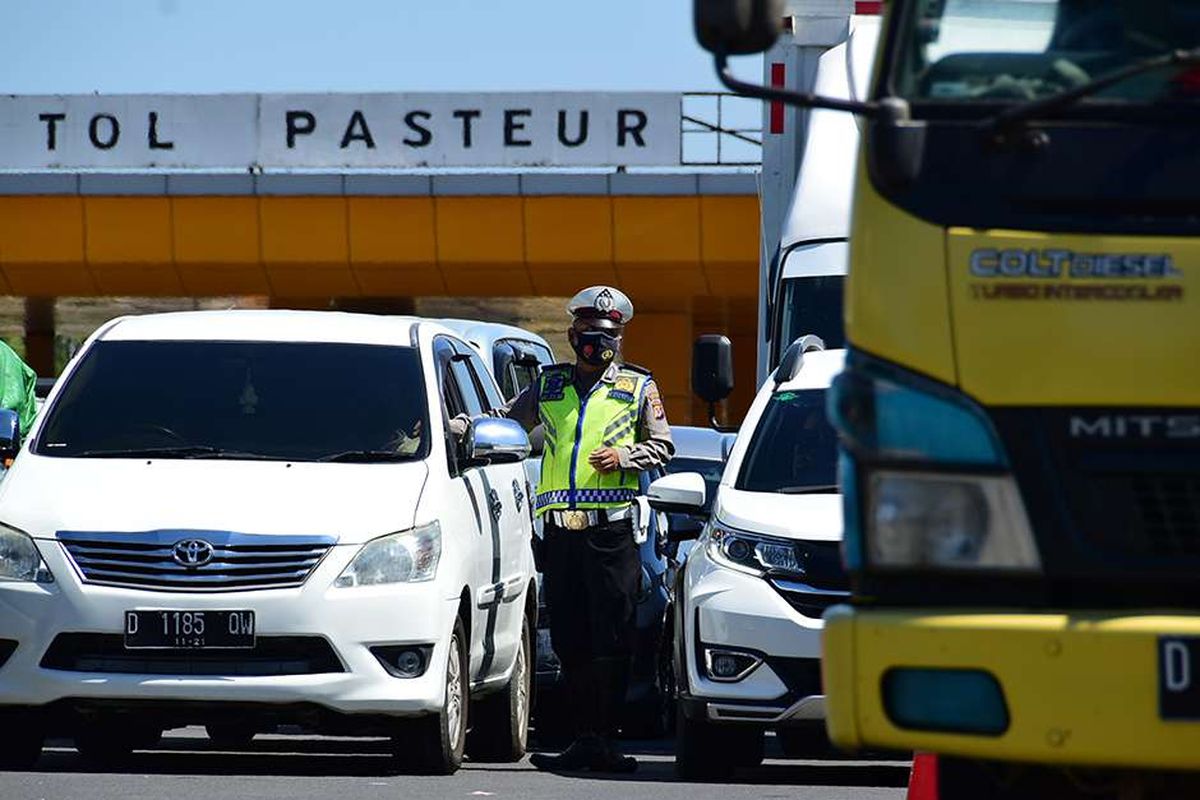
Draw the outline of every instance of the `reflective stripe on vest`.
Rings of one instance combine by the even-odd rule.
[[[608,473],[598,473],[588,462],[588,455],[599,447],[628,447],[635,443],[640,421],[640,410],[648,376],[631,370],[619,369],[613,382],[598,381],[586,397],[581,399],[574,388],[570,367],[552,367],[545,370],[539,379],[540,400],[539,415],[547,432],[536,502],[538,514],[553,509],[590,509],[620,507],[632,501],[638,495],[638,474],[636,470],[618,470]]]

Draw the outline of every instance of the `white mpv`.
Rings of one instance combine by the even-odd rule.
[[[279,723],[300,724],[318,732],[391,736],[398,766],[425,772],[451,773],[467,751],[479,760],[519,760],[526,747],[536,591],[530,540],[532,493],[522,463],[530,448],[523,429],[507,419],[480,419],[460,444],[447,434],[446,421],[460,412],[475,416],[502,403],[495,383],[472,347],[441,326],[428,321],[326,312],[235,311],[168,314],[113,320],[92,336],[62,376],[0,488],[0,764],[13,769],[35,761],[47,734],[70,734],[84,756],[108,762],[156,741],[166,728],[203,723],[218,743],[234,747]]]
[[[823,745],[824,699],[820,670],[822,616],[827,607],[848,598],[848,582],[839,553],[843,530],[842,505],[836,477],[836,435],[826,419],[825,392],[844,362],[844,350],[823,351],[817,337],[804,337],[792,346],[754,400],[731,451],[712,505],[711,516],[675,587],[674,662],[678,697],[676,767],[682,777],[725,777],[738,767],[754,765],[763,759],[765,730],[774,729],[787,756],[809,757]],[[701,510],[706,487],[698,474],[680,473],[657,480],[650,488],[650,504],[666,510]]]

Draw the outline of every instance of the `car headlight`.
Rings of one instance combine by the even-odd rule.
[[[714,562],[731,569],[759,576],[771,571],[802,574],[803,570],[796,549],[795,543],[789,540],[743,532],[714,522],[710,524],[706,533],[706,543],[707,553]]]
[[[1013,478],[885,471],[871,473],[867,515],[868,524],[867,555],[870,565],[881,568],[940,569],[968,568],[1037,571],[1041,561]]]
[[[1040,571],[1040,558],[1024,506],[999,437],[985,412],[959,391],[856,352],[847,360],[847,371],[835,378],[828,396],[829,415],[841,437],[840,478],[845,506],[844,555],[850,569],[918,570],[922,569]]]
[[[29,535],[8,526],[0,525],[0,580],[43,583],[52,583],[55,579],[41,556],[34,541]]]
[[[413,529],[381,537],[367,543],[363,547],[334,583],[335,587],[355,587],[397,583],[430,581],[435,577],[441,553],[441,525],[436,521]]]

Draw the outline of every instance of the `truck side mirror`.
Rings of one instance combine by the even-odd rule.
[[[729,396],[734,384],[732,358],[732,346],[729,339],[722,335],[708,334],[698,337],[693,347],[692,376],[693,392],[702,399],[707,402],[710,422],[714,429],[725,430],[716,417],[716,404]]]
[[[772,46],[782,31],[784,12],[783,0],[694,0],[693,14],[695,34],[700,45],[706,50],[717,55],[743,55],[763,52]]]

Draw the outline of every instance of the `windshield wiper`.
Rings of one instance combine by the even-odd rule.
[[[836,493],[839,488],[835,485],[808,485],[806,486],[794,486],[782,487],[776,490],[777,493],[790,494]]]
[[[1143,59],[1070,89],[1047,97],[1013,106],[984,121],[984,126],[992,133],[1003,134],[1021,123],[1034,118],[1056,112],[1122,81],[1140,74],[1172,66],[1200,63],[1200,49],[1179,49],[1164,54]]]
[[[183,445],[169,447],[90,450],[72,454],[72,457],[101,458],[161,458],[206,459],[257,460],[290,460],[262,454],[229,450],[209,445]]]
[[[316,461],[323,462],[371,463],[394,462],[414,459],[414,454],[408,454],[395,451],[364,449],[366,450],[350,450],[333,454],[316,459]]]

